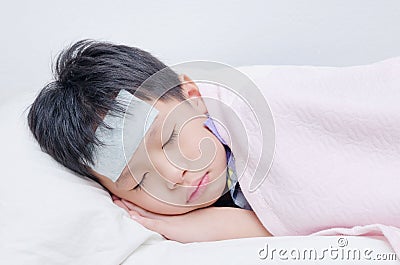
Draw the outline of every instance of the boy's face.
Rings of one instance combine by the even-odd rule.
[[[95,172],[99,178],[102,185],[106,187],[110,192],[149,211],[162,214],[181,214],[199,208],[211,205],[222,195],[226,186],[226,155],[224,147],[217,138],[204,124],[207,118],[207,110],[196,85],[192,83],[184,83],[181,87],[188,100],[184,102],[172,101],[165,102],[157,101],[154,106],[159,111],[158,115],[151,126],[119,178],[115,183],[109,179]]]

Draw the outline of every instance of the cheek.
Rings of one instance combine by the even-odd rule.
[[[139,191],[139,192],[135,194],[130,196],[128,195],[126,199],[127,200],[148,211],[159,214],[165,214],[169,215],[174,214],[182,214],[190,211],[194,209],[194,207],[181,207],[163,202],[154,198],[143,191]]]
[[[215,165],[216,163],[219,169],[220,169],[221,173],[223,173],[223,171],[226,171],[227,163],[226,152],[224,147],[220,141],[218,146],[217,144],[217,155],[215,161]]]
[[[190,127],[190,124],[186,125],[181,131],[179,137],[179,146],[181,153],[189,159],[194,160],[198,160],[201,158],[209,158],[207,162],[211,163],[210,158],[215,158],[219,150],[218,144],[220,144],[217,138],[209,131],[202,125],[203,123],[194,123]]]

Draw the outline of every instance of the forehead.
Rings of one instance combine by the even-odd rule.
[[[154,120],[149,130],[146,134],[146,138],[153,139],[155,139],[155,137],[160,137],[158,136],[162,133],[161,131],[164,127],[164,132],[165,134],[165,129],[167,129],[171,126],[169,125],[174,123],[172,119],[171,118],[165,119],[165,115],[164,115],[161,113],[159,113]]]
[[[159,134],[163,126],[168,126],[170,123],[175,121],[183,116],[185,112],[184,107],[186,110],[187,104],[179,104],[183,102],[179,102],[173,101],[166,102],[158,101],[154,106],[159,112],[157,116],[155,118],[147,134],[150,136],[154,136]]]
[[[158,132],[161,124],[160,123],[160,113],[154,120],[152,125],[148,134],[150,138],[151,137],[154,137]]]

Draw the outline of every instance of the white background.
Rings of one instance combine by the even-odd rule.
[[[51,62],[61,49],[82,38],[105,40],[135,46],[148,51],[169,65],[190,60],[212,60],[235,66],[259,64],[275,64],[342,66],[365,64],[400,55],[400,0],[300,0],[218,1],[214,0],[190,1],[177,0],[161,1],[140,1],[104,0],[80,1],[74,0],[62,1],[38,0],[36,1],[2,1],[0,5],[1,52],[0,81],[0,103],[12,95],[25,91],[39,91],[51,78]]]

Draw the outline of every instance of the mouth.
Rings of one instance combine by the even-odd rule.
[[[190,203],[196,200],[202,195],[204,191],[207,188],[206,184],[207,185],[209,181],[208,172],[206,172],[206,173],[201,179],[196,181],[191,185],[194,187],[190,187],[187,194],[187,203]]]

